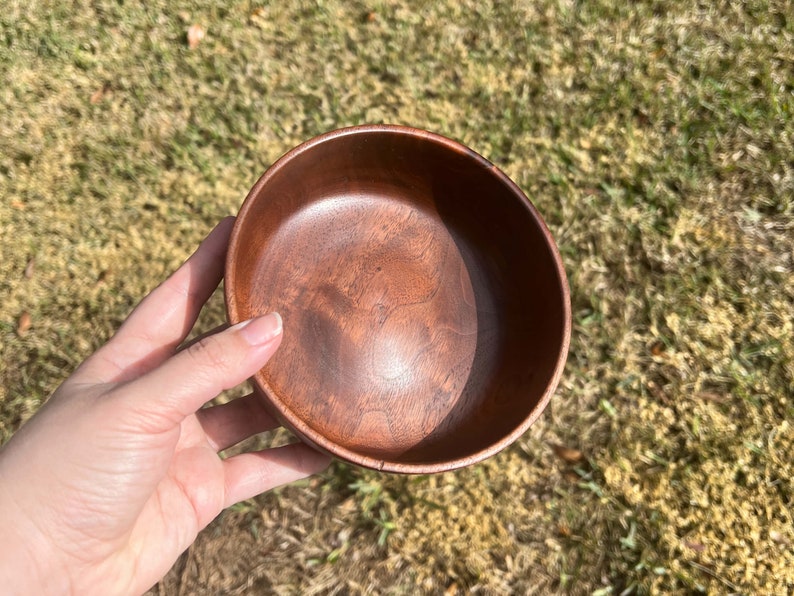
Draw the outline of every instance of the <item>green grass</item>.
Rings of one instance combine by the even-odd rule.
[[[310,2],[187,2],[179,11],[160,1],[143,8],[118,2],[8,3],[0,15],[0,385],[0,440],[6,440],[83,358],[109,337],[135,303],[185,257],[217,219],[236,211],[254,180],[283,152],[320,132],[352,124],[387,121],[426,128],[462,141],[498,164],[524,189],[548,221],[563,254],[572,289],[575,334],[562,386],[543,417],[516,445],[479,466],[434,477],[393,477],[337,464],[321,478],[257,498],[220,516],[159,587],[160,593],[271,591],[281,593],[551,592],[626,594],[656,592],[785,593],[794,589],[792,462],[794,447],[794,18],[789,2],[704,3],[678,2],[343,2]],[[584,459],[571,465],[555,456],[551,442],[579,449]],[[209,329],[225,317],[218,295],[199,324]],[[196,22],[208,33],[197,49],[188,49],[185,30]],[[26,334],[16,332],[23,312],[33,321]]]

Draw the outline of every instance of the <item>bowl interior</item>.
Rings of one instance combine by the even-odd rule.
[[[483,158],[451,140],[411,129],[373,127],[336,132],[302,145],[271,167],[250,193],[242,209],[232,237],[226,278],[227,305],[232,323],[275,310],[284,318],[285,332],[280,350],[254,380],[276,415],[304,439],[344,459],[373,468],[404,472],[433,471],[466,465],[495,452],[519,436],[541,412],[555,386],[567,351],[570,319],[566,281],[554,243],[538,214],[515,185]]]

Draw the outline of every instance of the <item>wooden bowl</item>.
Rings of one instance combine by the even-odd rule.
[[[518,438],[538,418],[555,389],[563,369],[570,338],[570,300],[566,277],[557,248],[541,217],[520,189],[490,162],[461,144],[425,131],[397,126],[361,126],[326,133],[292,150],[270,167],[248,194],[234,228],[226,264],[225,298],[231,324],[275,310],[282,315],[285,330],[281,348],[253,380],[270,412],[304,441],[341,459],[373,469],[405,473],[434,473],[469,465],[494,454]]]

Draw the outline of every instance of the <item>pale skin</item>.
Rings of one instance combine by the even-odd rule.
[[[90,357],[59,388],[48,402],[0,451],[0,585],[4,594],[141,594],[161,579],[201,530],[226,507],[326,468],[329,458],[300,443],[221,459],[219,452],[252,435],[277,426],[251,394],[222,405],[201,409],[208,401],[252,376],[277,350],[283,333],[279,315],[265,315],[215,333],[180,350],[202,307],[220,281],[233,218],[221,222],[182,267],[140,303],[111,340]]]

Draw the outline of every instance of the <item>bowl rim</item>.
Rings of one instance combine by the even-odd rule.
[[[287,152],[266,169],[248,193],[238,213],[231,234],[225,261],[224,296],[228,320],[231,325],[241,322],[236,294],[232,290],[236,285],[236,264],[241,242],[241,230],[248,214],[260,193],[270,180],[292,160],[315,147],[344,137],[377,133],[402,135],[423,140],[464,155],[488,171],[525,207],[540,230],[549,249],[560,286],[560,299],[563,316],[562,340],[553,373],[540,399],[513,431],[486,447],[463,457],[432,463],[410,463],[386,460],[365,455],[342,446],[315,431],[289,408],[277,394],[261,377],[261,368],[251,379],[255,389],[264,395],[280,422],[305,442],[335,457],[360,466],[380,471],[408,474],[430,474],[454,470],[480,462],[498,453],[514,442],[530,428],[546,408],[560,381],[570,347],[572,320],[569,285],[560,253],[552,235],[541,215],[523,191],[498,167],[481,155],[463,144],[433,132],[403,125],[385,124],[365,124],[333,130],[307,140]]]

